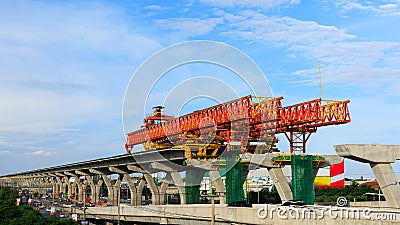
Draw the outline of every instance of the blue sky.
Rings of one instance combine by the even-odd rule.
[[[323,80],[323,99],[351,99],[350,109],[353,122],[346,125],[322,128],[311,137],[307,152],[321,154],[334,154],[332,144],[349,143],[399,144],[400,122],[398,116],[400,106],[400,1],[335,1],[327,0],[321,1],[279,0],[274,1],[248,0],[201,0],[192,1],[1,1],[0,6],[1,15],[0,26],[0,174],[5,174],[108,156],[124,153],[124,133],[122,127],[122,107],[125,91],[132,75],[142,62],[156,52],[168,46],[189,40],[211,40],[227,43],[248,55],[257,63],[268,81],[275,96],[284,96],[283,104],[287,105],[319,97],[317,62],[320,61]],[[364,165],[346,161],[346,175],[351,176],[371,176],[371,170]],[[196,73],[200,66],[177,69],[174,74],[176,81]],[[170,88],[166,79],[154,93],[155,99]],[[227,76],[210,66],[202,72],[210,76],[214,70],[222,79]],[[287,152],[288,146],[284,136],[279,136],[281,149]],[[197,105],[192,103],[185,111],[203,107],[206,103],[199,101]],[[232,86],[241,87],[234,79],[229,81]],[[395,163],[395,170],[400,172],[400,167]]]

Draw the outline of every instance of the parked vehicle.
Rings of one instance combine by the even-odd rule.
[[[306,205],[304,201],[296,200],[290,200],[285,202],[277,208],[279,209],[277,210],[286,210],[296,208],[306,208]]]
[[[237,207],[251,207],[253,206],[245,201],[235,201],[230,203],[229,202],[228,206]]]
[[[148,205],[152,203],[152,201],[150,200],[143,200],[142,203],[142,205]]]

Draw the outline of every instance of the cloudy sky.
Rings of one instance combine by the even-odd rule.
[[[251,57],[265,75],[275,96],[284,96],[283,104],[287,105],[320,97],[317,65],[320,61],[323,80],[323,99],[351,99],[350,109],[353,122],[346,125],[321,128],[309,141],[308,152],[320,154],[334,154],[333,144],[346,143],[366,143],[399,144],[400,124],[398,117],[400,110],[400,0],[368,1],[344,0],[303,1],[297,0],[200,0],[193,1],[1,1],[0,6],[0,122],[0,175],[120,154],[124,153],[124,134],[122,120],[122,110],[125,91],[134,72],[148,57],[168,46],[191,40],[211,40],[229,44]],[[162,99],[175,85],[191,76],[214,76],[245,95],[240,82],[228,76],[226,72],[208,65],[182,66],[171,72],[172,79],[162,79],[152,93],[153,99],[149,104],[162,104],[154,99]],[[369,168],[360,164],[346,161],[346,175],[354,177],[373,175]],[[186,111],[202,108],[208,102],[200,99],[186,107]],[[281,151],[288,151],[288,145],[284,136],[279,136]],[[142,115],[137,115],[131,124],[140,124]],[[400,167],[396,163],[395,170],[400,172]]]

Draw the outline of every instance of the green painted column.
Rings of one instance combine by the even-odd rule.
[[[312,155],[292,155],[291,158],[292,182],[292,186],[293,196],[294,200],[301,200],[310,205],[314,204],[314,184],[312,163],[313,157]]]
[[[187,204],[195,204],[200,203],[200,183],[203,178],[205,172],[201,170],[197,170],[194,169],[186,171],[185,186],[186,205]]]
[[[244,195],[243,184],[245,179],[243,175],[243,163],[239,161],[237,156],[235,156],[239,154],[232,154],[226,158],[226,165],[227,169],[226,176],[226,203],[228,204],[235,201],[240,201],[244,200]]]

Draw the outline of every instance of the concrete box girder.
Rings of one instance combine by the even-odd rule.
[[[85,172],[80,170],[75,170],[75,173],[79,175],[86,176],[90,176],[90,173]]]
[[[66,174],[58,173],[58,172],[54,174],[59,177],[64,177],[65,175]]]
[[[389,145],[367,144],[345,144],[341,145],[334,145],[335,150],[339,156],[346,158],[352,159],[360,162],[373,163],[392,163],[399,159],[400,159],[400,145]]]
[[[100,175],[107,175],[109,172],[103,169],[97,169],[99,168],[93,169],[95,168],[91,168],[89,169],[90,173]]]
[[[78,177],[78,175],[77,174],[66,171],[63,173],[68,176],[74,177],[76,180]]]
[[[139,167],[135,165],[127,165],[127,169],[133,172],[136,172],[145,173],[146,171]]]
[[[150,164],[150,167],[153,169],[168,172],[175,171],[179,171],[181,166],[176,166],[175,164],[162,162],[154,162]]]
[[[125,168],[120,167],[116,168],[118,167],[110,167],[108,168],[110,171],[111,172],[119,174],[131,173],[130,172],[126,167],[125,165]]]

